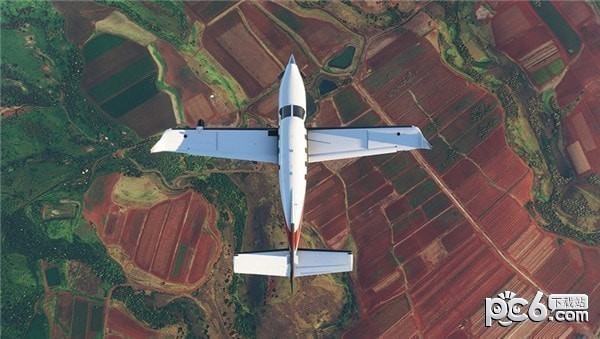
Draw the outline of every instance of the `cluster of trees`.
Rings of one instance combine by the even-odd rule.
[[[241,250],[247,213],[247,202],[244,194],[227,175],[220,173],[213,173],[205,179],[191,178],[190,183],[195,191],[204,195],[212,203],[217,205],[217,210],[222,211],[230,211],[234,218],[233,231],[235,239],[235,251],[238,252]],[[224,227],[224,224],[219,219],[218,227]]]
[[[560,202],[562,210],[569,214],[578,218],[581,217],[587,217],[598,212],[593,211],[585,198],[580,196],[576,198],[569,198],[563,197]]]
[[[181,3],[175,3],[160,1],[152,1],[145,4],[143,2],[131,1],[105,0],[99,0],[98,2],[114,7],[121,11],[130,19],[146,30],[167,41],[177,48],[182,47],[185,43],[190,32],[190,25]],[[165,20],[170,20],[177,19],[177,25],[176,29],[172,29],[161,20],[161,16],[164,16]]]
[[[447,152],[446,158],[445,159],[441,165],[442,168],[446,168],[460,156],[460,153],[452,146],[450,146]]]
[[[148,294],[143,291],[134,289],[128,286],[116,287],[112,294],[113,298],[123,302],[136,318],[148,324],[153,329],[159,329],[182,322],[186,325],[188,329],[187,334],[192,337],[205,337],[207,333],[204,314],[197,304],[193,301],[186,297],[178,298],[159,308],[155,307],[155,291]]]
[[[592,246],[598,246],[600,243],[600,232],[586,233],[574,228],[568,226],[561,220],[556,211],[559,206],[558,202],[560,198],[557,194],[553,194],[553,196],[547,203],[537,198],[535,202],[536,210],[540,212],[547,223],[543,226],[552,232],[562,236],[566,236],[576,240],[584,244]]]
[[[16,212],[2,215],[2,256],[3,260],[2,289],[2,298],[5,302],[1,305],[2,319],[2,328],[4,333],[21,333],[25,330],[24,325],[28,324],[32,317],[35,303],[42,297],[44,292],[40,282],[34,288],[22,289],[11,280],[7,280],[8,276],[4,274],[8,268],[4,259],[18,254],[25,258],[28,266],[37,268],[36,263],[40,260],[75,260],[83,263],[90,267],[97,276],[109,285],[117,285],[125,282],[125,278],[121,267],[109,257],[104,246],[99,242],[87,243],[77,235],[73,235],[73,241],[69,242],[63,239],[50,239],[41,224],[30,219],[23,208]]]
[[[478,103],[469,109],[470,118],[472,122],[477,122],[484,118],[487,114],[491,111],[492,107],[491,105],[483,101]]]
[[[464,42],[461,36],[462,31],[461,24],[463,20],[459,16],[460,9],[462,5],[454,2],[441,2],[440,4],[444,9],[445,14],[444,19],[450,33],[451,43],[455,48],[459,56],[463,59],[464,63],[461,70],[477,82],[481,82],[483,80],[483,76],[472,67],[475,61]],[[447,60],[450,62],[455,64],[454,57],[453,55],[447,55]]]

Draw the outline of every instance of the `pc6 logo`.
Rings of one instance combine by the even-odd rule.
[[[492,324],[492,320],[498,320],[499,324],[504,327],[508,326],[514,322],[520,322],[525,320],[529,317],[532,321],[542,321],[547,315],[547,309],[545,305],[540,302],[544,293],[538,291],[534,299],[531,303],[528,311],[526,314],[523,309],[523,308],[530,303],[524,298],[517,298],[515,293],[510,291],[506,291],[497,295],[499,296],[495,298],[486,298],[485,303],[485,326],[490,328]],[[501,320],[505,318],[508,320]]]

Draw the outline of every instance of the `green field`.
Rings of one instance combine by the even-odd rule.
[[[375,92],[386,84],[402,74],[406,71],[405,66],[420,56],[426,51],[426,44],[421,44],[402,52],[395,56],[386,63],[377,69],[373,69],[371,73],[363,82],[366,88],[371,92]]]
[[[188,245],[181,243],[177,251],[174,263],[172,272],[171,277],[174,278],[178,276],[181,270],[187,251]]]
[[[106,34],[102,34],[92,39],[86,43],[82,50],[85,62],[89,62],[99,56],[111,49],[116,47],[123,43],[126,40],[123,38],[118,36]]]
[[[352,62],[354,55],[355,51],[355,47],[353,46],[348,46],[343,52],[336,56],[331,60],[328,62],[328,66],[335,67],[335,68],[344,69],[350,66]]]
[[[343,123],[348,123],[361,113],[365,111],[368,107],[362,100],[359,95],[353,87],[348,86],[337,93],[333,98]]]
[[[413,167],[392,181],[392,185],[393,185],[397,193],[401,196],[403,195],[418,182],[419,182],[427,177],[426,173],[422,169],[417,166],[413,166]]]
[[[71,335],[75,338],[80,338],[85,337],[87,329],[88,317],[88,302],[79,299],[75,299],[73,309],[73,313],[71,331]]]
[[[147,76],[152,72],[156,72],[156,65],[151,56],[148,54],[141,59],[137,61],[118,73],[115,74],[89,90],[88,93],[97,103],[101,103],[110,98],[124,89],[139,81],[141,79]]]
[[[564,68],[564,63],[560,58],[553,61],[549,64],[539,69],[531,74],[532,78],[536,84],[541,85],[552,79],[555,76],[561,73]]]
[[[352,126],[360,127],[364,127],[375,126],[379,124],[380,120],[377,114],[374,110],[369,110],[368,112],[364,114],[359,118],[350,124]]]
[[[93,307],[92,305],[92,310],[90,322],[90,330],[93,332],[99,332],[102,330],[104,321],[104,317],[103,313],[104,311],[104,307],[102,306],[94,305]]]
[[[39,313],[33,318],[25,336],[26,339],[48,338],[50,335],[50,328],[47,317],[43,314]]]
[[[271,5],[273,9],[272,13],[280,20],[292,30],[296,32],[304,28],[304,26],[300,19],[297,15],[285,8],[277,4],[273,3]]]
[[[537,14],[541,17],[561,43],[569,55],[574,55],[581,49],[581,40],[578,35],[557,10],[550,1],[539,1],[539,6],[534,3],[532,7],[536,10]]]
[[[148,76],[127,89],[118,95],[101,105],[101,108],[107,112],[112,118],[118,118],[124,115],[131,110],[145,102],[158,93],[158,90],[156,86],[157,75],[156,73]]]
[[[439,192],[439,189],[435,182],[431,179],[427,179],[416,187],[411,193],[409,201],[410,205],[414,208],[416,208],[436,193]]]

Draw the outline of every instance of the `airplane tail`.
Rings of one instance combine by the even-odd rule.
[[[233,267],[234,273],[290,277],[290,278],[322,274],[346,272],[352,271],[353,267],[353,254],[349,251],[316,250],[306,249],[298,249],[296,252],[296,259],[291,257],[291,251],[288,249],[280,250],[239,253],[235,255],[233,261]]]

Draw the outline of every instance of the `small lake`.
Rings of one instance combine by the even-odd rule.
[[[355,47],[350,45],[341,53],[335,57],[330,61],[329,60],[328,66],[337,68],[342,69],[349,67],[352,62],[355,51]]]

